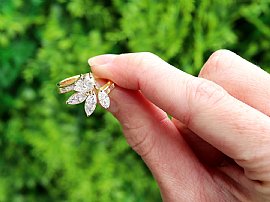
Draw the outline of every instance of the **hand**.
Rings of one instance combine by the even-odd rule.
[[[121,124],[128,143],[143,159],[153,174],[160,188],[163,201],[270,201],[270,76],[258,67],[248,62],[230,51],[221,50],[214,53],[205,64],[198,78],[190,75],[175,68],[151,53],[136,53],[117,55],[103,55],[95,57],[89,60],[93,72],[98,76],[109,79],[117,84],[117,88],[112,91],[110,95],[112,101],[110,110]],[[167,113],[174,117],[172,120],[168,118]]]

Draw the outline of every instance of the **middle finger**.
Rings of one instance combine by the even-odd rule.
[[[251,63],[232,52],[227,50],[219,50],[212,54],[200,72],[199,77],[201,77],[212,81],[223,87],[226,90],[233,96],[245,103],[255,108],[269,116],[270,116],[270,75],[266,72],[257,66]]]

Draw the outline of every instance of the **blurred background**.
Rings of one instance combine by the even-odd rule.
[[[228,0],[219,1],[209,0],[108,0],[0,0],[0,165],[0,201],[22,202],[27,201],[83,201],[104,202],[113,201],[140,202],[144,201],[151,202],[161,201],[159,190],[149,171],[138,156],[130,149],[122,135],[120,126],[112,115],[99,107],[90,118],[86,118],[82,104],[77,106],[65,106],[65,101],[70,95],[59,95],[55,84],[64,78],[89,71],[88,58],[97,54],[148,51],[156,54],[173,65],[196,76],[204,63],[213,51],[222,48],[230,49],[266,70],[270,65],[270,0],[252,1]]]

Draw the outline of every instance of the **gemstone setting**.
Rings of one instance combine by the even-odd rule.
[[[63,85],[63,81],[66,81],[64,80],[59,82],[59,92],[62,93],[66,93],[71,91],[74,90],[75,92],[74,94],[70,96],[66,102],[66,104],[74,105],[82,103],[85,101],[84,105],[84,109],[87,116],[89,116],[93,113],[96,108],[97,103],[99,103],[103,108],[108,109],[110,105],[110,99],[108,95],[110,92],[112,88],[113,90],[114,84],[110,81],[109,81],[104,85],[100,87],[100,86],[96,81],[92,73],[87,73],[85,74],[77,75],[73,77],[68,78],[67,81],[70,81],[68,85]]]
[[[82,76],[75,82],[74,89],[75,91],[85,93],[90,91],[94,89],[95,83],[94,78],[90,75],[88,74],[90,73],[88,73],[84,75],[80,75]]]
[[[76,92],[78,93],[75,93],[69,97],[69,99],[65,102],[68,104],[73,105],[81,103],[87,98],[87,95],[80,92]]]
[[[103,108],[108,109],[110,105],[110,99],[108,95],[105,91],[102,90],[98,92],[98,99],[100,104]]]
[[[87,98],[85,102],[85,111],[87,116],[90,116],[94,111],[96,107],[97,102],[97,98],[95,93],[93,90],[92,92]]]

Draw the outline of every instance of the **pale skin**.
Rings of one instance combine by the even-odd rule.
[[[270,75],[261,69],[237,55],[227,50],[219,50],[212,54],[203,67],[198,77],[192,76],[173,67],[152,53],[135,53],[116,55],[102,55],[91,58],[89,62],[95,75],[112,80],[118,86],[110,93],[111,103],[109,111],[119,120],[128,143],[142,158],[151,171],[159,186],[163,201],[167,202],[182,201],[205,201],[209,202],[224,201],[270,201]],[[167,114],[172,115],[173,119],[168,118]]]

